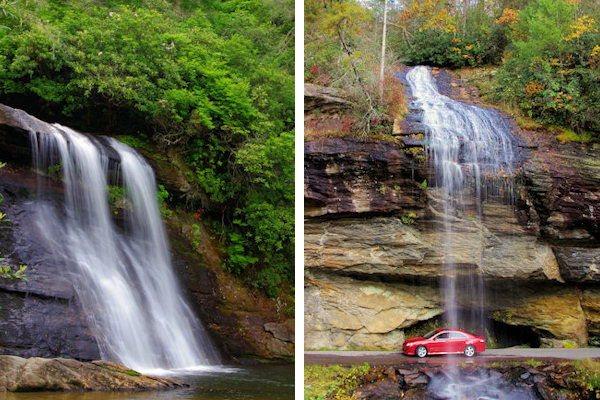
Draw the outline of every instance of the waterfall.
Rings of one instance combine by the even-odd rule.
[[[484,218],[483,201],[492,196],[510,201],[512,194],[513,177],[517,160],[514,139],[507,124],[495,110],[479,107],[454,100],[439,93],[430,70],[422,65],[411,69],[406,76],[414,98],[412,107],[422,110],[422,123],[426,132],[427,151],[435,172],[435,180],[430,191],[439,197],[433,200],[443,208],[443,222],[441,232],[443,259],[442,299],[444,303],[446,323],[452,328],[470,327],[483,335],[485,328],[485,295],[483,279],[479,269],[482,260],[473,260],[468,266],[453,247],[453,239],[459,229],[461,235],[468,235],[473,255],[483,246],[483,233],[482,222]],[[467,307],[468,313],[459,313]]]
[[[130,147],[112,138],[95,139],[54,123],[51,135],[31,133],[34,167],[41,172],[60,170],[64,186],[64,199],[60,202],[52,201],[44,196],[43,185],[39,184],[39,195],[36,219],[38,227],[65,267],[65,274],[70,274],[78,296],[91,328],[94,332],[103,358],[120,362],[133,369],[146,373],[159,373],[175,369],[208,369],[220,360],[204,329],[182,297],[182,292],[174,275],[167,237],[160,217],[154,173],[143,158]],[[123,226],[119,227],[111,216],[108,186],[122,183],[123,196],[128,204]]]

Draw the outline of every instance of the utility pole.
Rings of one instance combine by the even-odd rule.
[[[379,95],[380,101],[383,97],[383,90],[385,66],[385,61],[386,39],[387,15],[387,0],[384,0],[384,12],[382,40],[381,59],[380,65],[379,88]]]

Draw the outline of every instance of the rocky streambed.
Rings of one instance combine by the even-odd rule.
[[[460,364],[455,364],[453,368],[448,366],[442,367],[403,366],[399,367],[373,367],[355,377],[358,386],[348,391],[348,395],[356,399],[395,399],[400,398],[408,400],[475,399],[547,400],[564,399],[580,399],[595,398],[596,391],[585,389],[585,379],[574,364],[541,363],[533,361],[529,363],[497,363],[483,366]]]

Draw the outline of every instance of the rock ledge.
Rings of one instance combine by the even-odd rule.
[[[146,376],[117,363],[106,361],[81,362],[73,359],[57,358],[50,359],[33,357],[27,359],[15,356],[1,355],[0,360],[0,391],[19,392],[60,391],[129,391],[160,390],[187,387],[186,383],[170,378]]]

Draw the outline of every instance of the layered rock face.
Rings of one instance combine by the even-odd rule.
[[[598,201],[600,190],[600,166],[596,160],[600,148],[577,144],[561,145],[548,133],[521,132],[512,124],[522,143],[523,168],[512,187],[512,200],[490,190],[484,194],[480,209],[467,201],[444,221],[440,189],[435,187],[435,174],[420,145],[418,111],[413,111],[404,123],[396,123],[396,141],[326,138],[305,142],[305,349],[399,349],[408,328],[443,313],[440,285],[444,258],[444,245],[452,247],[451,262],[455,264],[459,275],[479,270],[486,289],[485,307],[488,318],[510,325],[528,328],[547,341],[573,340],[582,345],[600,332],[600,295],[598,271],[600,248]],[[450,74],[442,72],[437,75],[438,84],[451,96],[464,85]],[[475,306],[468,294],[459,290],[456,298],[459,308],[467,310]],[[444,223],[451,225],[451,236],[444,235]]]

